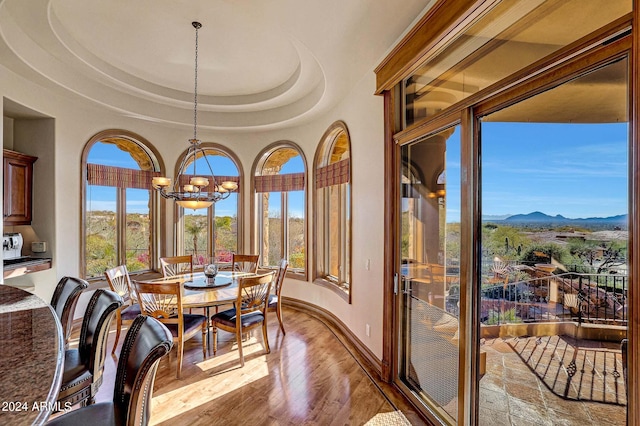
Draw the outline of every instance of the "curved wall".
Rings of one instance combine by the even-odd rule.
[[[276,131],[255,133],[226,133],[201,130],[199,136],[204,141],[226,145],[237,154],[245,171],[250,171],[256,155],[267,145],[278,140],[290,140],[298,144],[304,152],[310,171],[317,146],[325,130],[336,120],[343,120],[349,128],[352,146],[352,216],[352,304],[348,304],[332,291],[308,281],[286,280],[284,296],[314,305],[335,315],[370,352],[380,359],[382,352],[383,196],[383,109],[382,98],[374,96],[375,75],[371,72],[354,85],[343,101],[319,119],[304,125]],[[27,140],[20,143],[20,149],[26,152],[43,150],[43,143],[53,155],[38,160],[37,167],[53,168],[53,179],[50,190],[54,195],[53,200],[36,206],[56,218],[38,231],[53,236],[49,243],[54,257],[54,269],[47,273],[32,274],[24,278],[26,285],[35,287],[35,293],[45,300],[49,300],[58,279],[66,275],[79,275],[80,213],[80,165],[82,149],[91,136],[104,129],[121,128],[137,133],[151,142],[161,155],[168,170],[172,170],[177,159],[186,147],[190,132],[188,127],[170,128],[136,118],[121,116],[85,103],[76,98],[55,96],[33,82],[15,74],[0,65],[0,93],[4,98],[54,119],[54,137],[50,139]],[[308,237],[312,235],[313,217],[312,180],[308,178]],[[172,209],[168,206],[166,228],[167,253],[172,251],[173,232],[171,219]],[[245,192],[244,217],[250,217],[250,194]],[[245,248],[250,244],[250,227],[247,221],[245,228]],[[370,337],[365,332],[367,323],[371,330]],[[309,256],[313,245],[308,241]],[[14,278],[11,284],[22,284]],[[245,175],[248,188],[250,176]],[[370,270],[364,267],[370,260]],[[12,134],[9,128],[4,134]]]

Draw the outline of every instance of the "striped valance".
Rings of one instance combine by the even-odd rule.
[[[132,169],[97,164],[87,163],[87,180],[88,184],[93,185],[125,188],[152,189],[152,177],[161,176],[159,172]]]
[[[299,191],[305,189],[305,173],[293,173],[291,174],[283,174],[273,175],[255,176],[255,189],[257,193],[270,192],[278,192]]]
[[[316,169],[316,188],[321,188],[350,182],[350,158],[345,159],[320,168]]]
[[[213,177],[210,175],[198,175],[198,176],[207,178],[209,181],[209,185],[201,190],[203,192],[214,192],[213,183],[215,177],[215,181],[219,186],[222,182],[229,181],[237,183],[240,189],[240,176],[219,176],[217,175]],[[190,182],[190,179],[197,175],[188,175],[184,174],[179,176],[179,181],[180,187],[182,187]]]

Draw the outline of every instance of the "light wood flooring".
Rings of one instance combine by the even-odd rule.
[[[245,366],[241,368],[234,336],[223,331],[218,334],[218,353],[203,360],[200,336],[195,337],[186,343],[181,380],[175,378],[177,357],[175,349],[161,361],[156,378],[153,399],[152,424],[163,425],[345,425],[364,425],[425,424],[390,385],[380,382],[365,362],[348,350],[349,344],[339,332],[316,318],[298,310],[284,308],[286,335],[281,333],[274,314],[269,314],[268,330],[271,353],[265,355],[261,330],[255,330],[243,344],[245,352]],[[105,378],[97,398],[97,402],[111,399],[117,359],[108,355],[105,370]],[[112,330],[109,342],[109,352],[116,332]]]

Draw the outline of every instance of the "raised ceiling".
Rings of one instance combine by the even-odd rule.
[[[110,0],[5,0],[0,3],[0,59],[4,66],[60,94],[96,104],[122,114],[154,122],[176,125],[193,125],[193,102],[195,31],[191,24],[195,19],[204,25],[199,32],[198,83],[198,122],[200,127],[221,130],[264,130],[296,125],[318,116],[340,101],[365,74],[369,73],[412,22],[432,4],[434,0],[378,0],[374,2],[363,0],[341,1],[337,0]]]

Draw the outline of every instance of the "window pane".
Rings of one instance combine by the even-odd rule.
[[[137,144],[131,141],[121,138],[111,138],[97,142],[92,146],[87,158],[87,163],[98,164],[126,168],[144,170],[154,170],[151,161],[147,153]]]
[[[188,209],[184,209],[184,240],[185,254],[194,254],[196,263],[202,263],[212,250],[219,262],[231,262],[231,253],[238,251],[238,230],[237,223],[238,197],[237,193],[233,193],[227,198],[217,202],[209,208],[195,211]],[[187,166],[184,173],[189,174],[210,175],[213,170],[214,176],[239,176],[238,170],[235,164],[227,154],[213,148],[204,147],[206,157],[199,157],[195,162],[191,161]],[[213,212],[214,220],[212,226],[207,226],[207,214],[209,209]],[[215,236],[207,234],[211,229]],[[213,249],[208,247],[213,244]]]
[[[186,255],[193,255],[195,264],[203,264],[203,259],[207,258],[207,209],[200,209],[196,210],[192,209],[184,209],[184,250]]]
[[[628,177],[629,142],[627,60],[621,60],[482,118],[482,210],[483,214],[480,289],[480,350],[486,355],[486,374],[480,380],[480,424],[494,424],[517,420],[538,424],[626,424],[627,402],[621,339],[626,336],[627,317]],[[509,401],[508,406],[493,401]]]
[[[282,250],[282,233],[283,229],[282,224],[281,199],[281,193],[277,192],[259,194],[258,200],[262,200],[263,227],[262,250],[262,262],[264,266],[276,266],[283,255]]]
[[[336,279],[340,278],[340,269],[342,245],[341,236],[341,218],[340,195],[340,185],[334,185],[327,188],[328,202],[327,215],[328,213],[328,244],[329,267],[328,271],[329,275]]]
[[[149,191],[140,189],[126,189],[126,225],[125,234],[126,248],[126,264],[128,271],[133,272],[150,269],[150,216]]]
[[[86,210],[85,276],[89,278],[102,276],[106,269],[117,266],[117,257],[116,210],[116,188],[87,185]]]
[[[288,202],[288,252],[290,269],[305,269],[305,236],[306,232],[305,225],[304,203],[305,199],[304,195],[304,191],[293,191],[287,192]]]
[[[238,219],[237,209],[238,207],[238,193],[232,193],[227,199],[220,201],[215,204],[215,252],[219,262],[231,262],[231,253],[237,252],[238,242]]]

